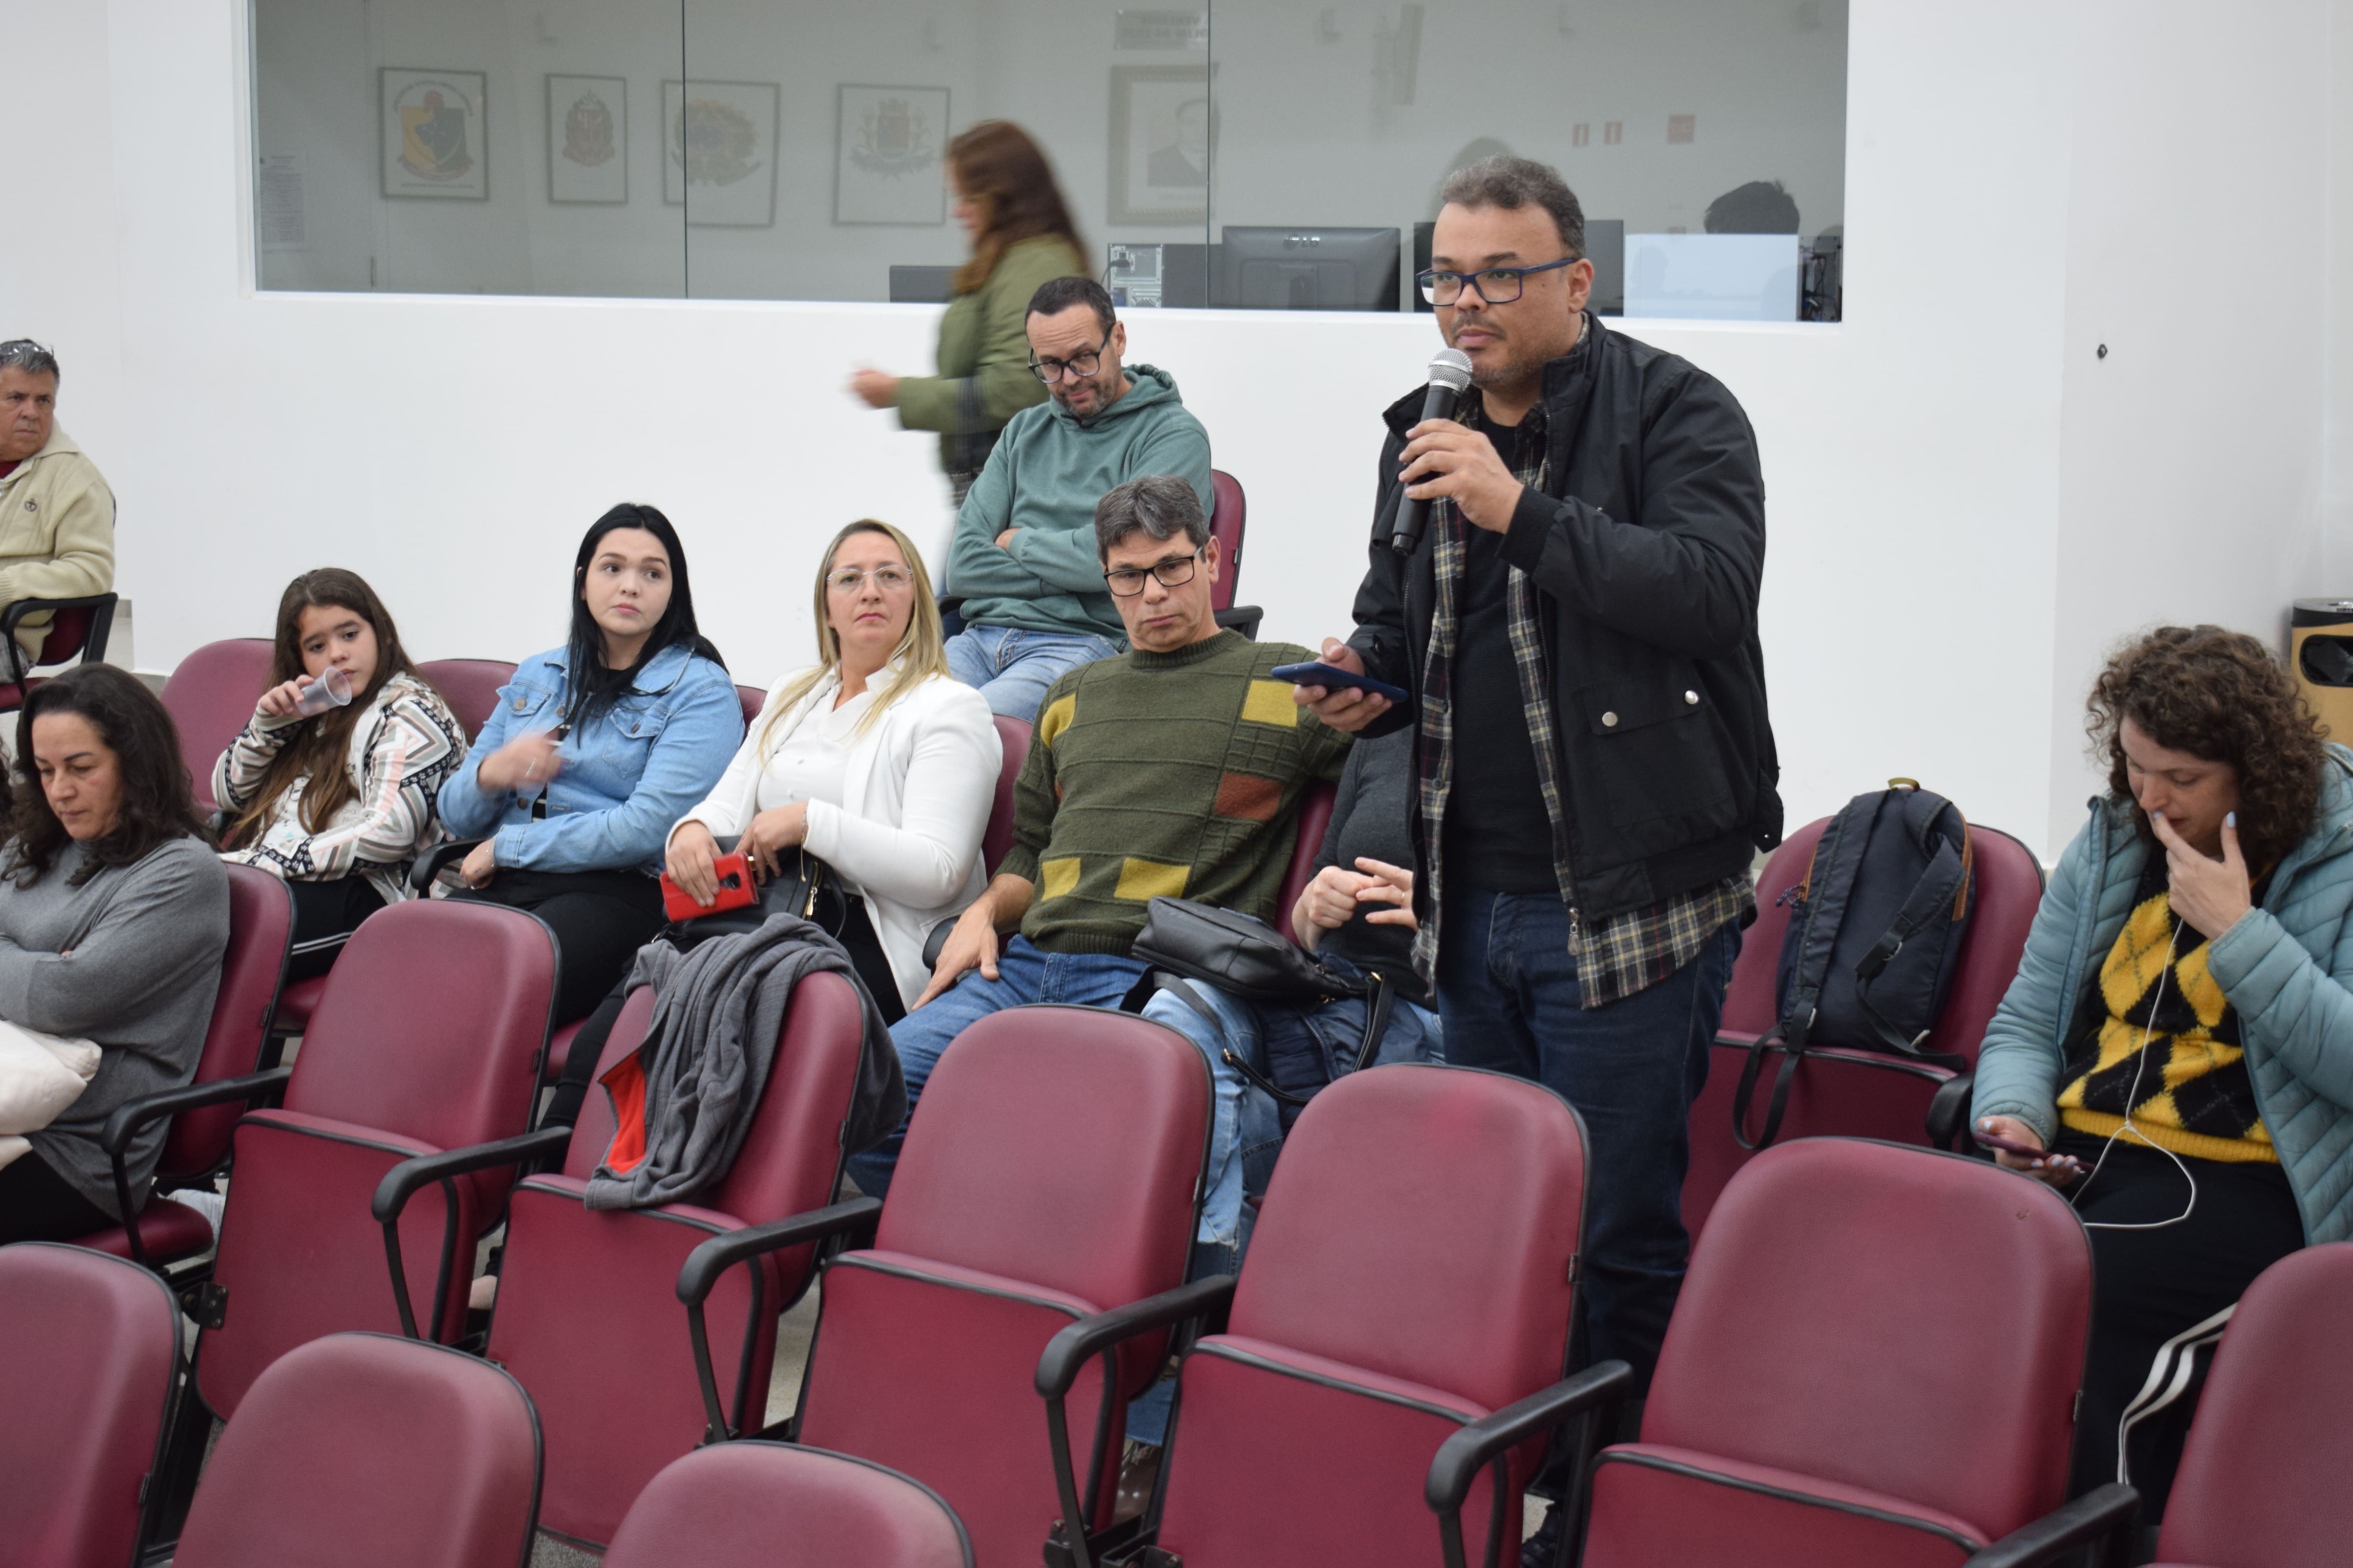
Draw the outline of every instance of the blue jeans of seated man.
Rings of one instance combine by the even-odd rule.
[[[1224,1060],[1229,1052],[1292,1093],[1321,1081],[1328,1063],[1352,1067],[1362,1042],[1366,1004],[1349,997],[1317,1007],[1262,1007],[1198,983],[1192,989],[1218,1016],[1214,1024],[1177,994],[1157,991],[1144,1010],[1144,1016],[1166,1024],[1193,1041],[1210,1063],[1218,1110],[1203,1210],[1188,1279],[1238,1270],[1285,1133],[1281,1104]],[[1379,1061],[1443,1061],[1439,1016],[1424,1007],[1398,999],[1378,1047]],[[1164,1378],[1129,1405],[1128,1439],[1155,1445],[1163,1442],[1174,1383]]]
[[[1091,634],[1053,633],[993,626],[969,626],[944,643],[953,679],[979,690],[996,714],[1034,723],[1045,695],[1057,679],[1073,667],[1116,656],[1120,649],[1106,637]]]
[[[1589,1362],[1621,1358],[1634,1369],[1637,1396],[1645,1393],[1689,1258],[1690,1240],[1682,1222],[1680,1197],[1689,1162],[1687,1113],[1704,1084],[1710,1050],[1741,938],[1737,923],[1726,923],[1681,971],[1637,994],[1592,1010],[1582,1009],[1577,960],[1567,952],[1568,912],[1557,894],[1525,895],[1447,889],[1436,979],[1450,1061],[1536,1079],[1559,1092],[1580,1113],[1588,1141],[1587,1219],[1577,1303]]]
[[[964,975],[955,985],[892,1026],[891,1034],[903,1073],[911,1121],[934,1066],[954,1039],[969,1025],[1000,1009],[1041,1003],[1115,1008],[1144,972],[1141,963],[1117,954],[1048,954],[1018,934],[1001,950],[997,981],[987,980],[976,970]],[[886,1194],[908,1126],[906,1121],[882,1143],[849,1160],[847,1170],[863,1194],[879,1198]]]

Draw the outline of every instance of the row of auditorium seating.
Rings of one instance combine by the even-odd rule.
[[[581,1480],[606,1485],[607,1563],[1015,1563],[1166,1565],[1466,1563],[1461,1518],[1493,1548],[1517,1538],[1519,1495],[1546,1431],[1589,1411],[1607,1431],[1625,1373],[1613,1363],[1558,1381],[1579,1236],[1585,1149],[1575,1113],[1535,1085],[1458,1068],[1390,1066],[1345,1079],[1307,1108],[1284,1152],[1242,1275],[1176,1286],[1198,1201],[1209,1088],[1187,1042],[1141,1019],[1041,1007],[978,1025],[944,1058],[932,1089],[955,1113],[919,1117],[892,1194],[746,1230],[676,1212],[578,1215],[549,1237],[547,1284],[570,1287],[575,1362],[555,1369],[365,1332],[326,1331],[289,1346],[243,1388],[179,1537],[179,1562],[517,1563],[535,1527],[576,1526]],[[1728,1184],[1677,1305],[1637,1441],[1578,1452],[1585,1563],[1605,1568],[1714,1563],[2026,1568],[2090,1544],[2115,1563],[2137,1500],[2120,1486],[2062,1504],[2091,1298],[2089,1249],[2070,1209],[2045,1187],[1976,1161],[1860,1140],[1804,1138],[1764,1153]],[[0,1252],[0,1559],[121,1564],[154,1513],[170,1435],[210,1391],[202,1341],[193,1385],[182,1381],[176,1304],[148,1273],[83,1250],[30,1243]],[[2335,1325],[2353,1283],[2353,1244],[2300,1252],[2257,1281],[2221,1342],[2158,1546],[2168,1563],[2298,1568],[2341,1561],[2353,1500],[2340,1485],[2353,1360]],[[678,1321],[678,1299],[708,1311],[736,1264],[831,1237],[823,1313],[795,1420],[745,1439],[722,1410],[732,1355]],[[1184,1368],[1159,1492],[1137,1521],[1105,1528],[1121,1408],[1174,1350]],[[627,1417],[588,1435],[550,1399],[603,1381]],[[700,1383],[711,1446],[675,1423],[637,1426]],[[314,1276],[336,1266],[290,1247],[281,1270]],[[586,1436],[630,1458],[583,1470]],[[1064,1407],[1074,1399],[1088,1453],[1073,1463]],[[799,1047],[835,1027],[788,1022]]]

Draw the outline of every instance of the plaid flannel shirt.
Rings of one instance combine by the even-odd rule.
[[[1576,898],[1556,722],[1535,585],[1518,567],[1509,566],[1508,632],[1551,834],[1551,856],[1562,898],[1570,913],[1569,952],[1577,958],[1582,1007],[1593,1009],[1640,992],[1680,971],[1725,922],[1748,920],[1756,906],[1751,879],[1742,874],[1588,924],[1582,920]],[[1458,634],[1458,603],[1471,526],[1443,500],[1432,508],[1435,605],[1421,680],[1419,796],[1424,824],[1430,918],[1418,934],[1414,962],[1425,976],[1434,972],[1442,896],[1442,826],[1454,766],[1451,680]],[[1518,479],[1541,492],[1547,476],[1543,405],[1538,402],[1523,420]],[[1461,421],[1472,429],[1488,430],[1482,405],[1468,409]],[[1571,357],[1587,353],[1590,336],[1584,333]]]

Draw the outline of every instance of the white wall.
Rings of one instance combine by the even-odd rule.
[[[1846,160],[1849,320],[1838,328],[1626,325],[1721,375],[1756,422],[1771,498],[1763,628],[1791,819],[1803,821],[1894,773],[1916,776],[2048,852],[2074,826],[2053,807],[2080,767],[2069,733],[2092,649],[2158,613],[2270,628],[2276,605],[2314,573],[2324,275],[2308,255],[2342,167],[2290,144],[2325,146],[2332,121],[2311,113],[2337,40],[2316,0],[2242,5],[2225,28],[2178,0],[1925,6],[1909,0],[1859,0],[1852,9]],[[856,514],[943,527],[945,500],[926,442],[849,403],[839,388],[851,363],[927,363],[933,313],[913,307],[256,294],[242,209],[247,123],[240,0],[0,0],[0,35],[44,66],[17,81],[16,103],[55,143],[8,198],[42,215],[42,246],[0,246],[0,330],[56,339],[69,366],[63,414],[121,494],[121,588],[139,601],[142,658],[163,666],[207,638],[260,633],[288,574],[332,559],[375,579],[421,655],[524,655],[558,636],[570,549],[613,499],[642,496],[670,509],[692,544],[707,623],[744,679],[766,680],[807,656],[806,593],[817,542]],[[1367,521],[1377,407],[1416,383],[1432,335],[1426,319],[1175,312],[1134,322],[1138,355],[1172,368],[1252,500],[1244,596],[1268,605],[1268,636],[1304,639],[1345,629]],[[2277,226],[2268,300],[2217,293],[2244,258],[2216,207]],[[2193,101],[2210,149],[2159,110]],[[2094,376],[2091,341],[2124,344]]]

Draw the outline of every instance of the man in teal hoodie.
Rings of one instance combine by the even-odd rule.
[[[945,645],[953,675],[981,692],[997,713],[1031,722],[1046,690],[1069,668],[1119,653],[1124,631],[1098,560],[1093,513],[1102,496],[1120,484],[1144,475],[1174,474],[1192,485],[1207,515],[1214,507],[1208,441],[1201,424],[1184,409],[1173,377],[1151,365],[1122,366],[1127,340],[1104,288],[1088,277],[1063,277],[1046,282],[1031,299],[1026,322],[1031,370],[1050,388],[1050,401],[1018,412],[1007,426],[962,506],[949,551],[944,592],[958,605],[965,627]]]

